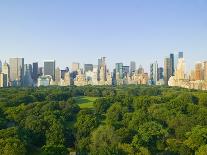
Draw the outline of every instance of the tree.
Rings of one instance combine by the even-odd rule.
[[[118,147],[119,139],[119,138],[115,133],[113,128],[108,126],[100,126],[99,128],[92,133],[92,137],[91,139],[92,143],[90,147],[91,149],[91,154],[94,155],[100,154],[103,155],[112,155],[110,154],[119,155],[121,151]]]
[[[64,147],[66,146],[60,145],[44,145],[42,148],[43,155],[67,155],[68,154],[68,150]]]
[[[187,132],[186,135],[187,138],[188,136],[187,141],[186,139],[184,143],[190,148],[195,151],[199,149],[199,147],[204,146],[202,145],[206,145],[207,139],[207,128],[201,126],[197,126],[191,129],[193,130],[191,132]]]
[[[26,154],[26,149],[24,145],[19,139],[15,138],[9,138],[5,139],[0,139],[0,154],[5,155],[22,155]]]

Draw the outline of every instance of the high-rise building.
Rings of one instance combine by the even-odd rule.
[[[72,70],[73,72],[77,72],[80,68],[80,63],[74,62],[72,64]]]
[[[2,63],[0,59],[0,74],[2,71]]]
[[[38,77],[41,76],[43,76],[43,67],[38,67]]]
[[[164,80],[164,78],[163,71],[164,71],[163,67],[159,67],[158,70],[158,80]]]
[[[185,58],[183,56],[183,52],[178,52],[178,58]]]
[[[116,63],[115,67],[116,65],[115,69],[116,67],[116,75],[118,73],[120,74],[118,74],[120,79],[123,79],[123,63]]]
[[[32,65],[30,64],[25,64],[24,66],[24,70],[23,85],[25,87],[32,87],[33,86],[33,82],[31,74],[32,74]]]
[[[195,64],[195,80],[203,80],[203,73],[202,64],[203,63],[199,62]]]
[[[61,71],[59,67],[58,66],[55,70],[55,82],[58,84],[61,80]]]
[[[144,74],[144,68],[140,65],[138,69],[138,74]]]
[[[55,78],[55,60],[50,60],[48,61],[44,61],[44,76],[50,75],[50,77],[51,75],[54,82]]]
[[[204,63],[204,80],[207,81],[207,61],[205,62]]]
[[[8,84],[7,79],[7,75],[2,73],[0,73],[0,87],[7,87],[7,82]]]
[[[179,57],[178,59],[178,54],[179,53],[175,54],[174,59],[174,73],[177,68],[178,61]]]
[[[136,70],[136,62],[135,61],[131,61],[130,64],[130,72],[131,76],[133,72],[134,73]]]
[[[156,62],[151,64],[150,67],[150,76],[151,84],[156,84],[158,79],[158,65],[157,60]]]
[[[102,73],[100,73],[101,69],[102,67],[103,69],[105,82],[106,80],[106,70],[107,72],[106,63],[106,57],[100,57],[102,58],[98,59],[98,81],[102,80],[101,79],[100,75],[101,76],[100,74]]]
[[[164,61],[164,81],[165,85],[168,85],[168,81],[171,76],[172,70],[171,72],[172,67],[171,66],[171,62],[170,58],[165,58]]]
[[[26,73],[26,71],[29,71],[31,76],[32,76],[32,65],[30,64],[25,64],[24,67],[24,76]]]
[[[10,85],[14,86],[18,86],[22,85],[22,82],[24,74],[24,58],[11,58],[9,59],[10,71],[10,80],[12,84]]]
[[[9,86],[10,74],[10,69],[9,64],[5,62],[2,67],[2,73],[6,75],[7,77],[7,82],[6,86]]]
[[[171,70],[171,75],[173,76],[175,71],[174,66],[174,54],[171,53],[170,56]]]
[[[32,66],[33,70],[32,73],[32,77],[35,83],[37,83],[38,75],[38,62],[34,62],[33,64],[33,68]]]
[[[123,75],[124,77],[128,75],[129,73],[129,71],[130,67],[128,66],[123,66],[122,69]]]
[[[84,72],[93,71],[93,64],[84,64]]]
[[[175,74],[175,79],[180,80],[184,80],[185,78],[185,70],[186,66],[185,63],[184,58],[180,58],[179,57],[178,62],[177,68]]]

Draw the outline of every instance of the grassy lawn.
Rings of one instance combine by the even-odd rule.
[[[80,97],[76,97],[74,98],[82,110],[83,109],[89,109],[93,108],[93,102],[99,97],[92,97],[82,96]]]

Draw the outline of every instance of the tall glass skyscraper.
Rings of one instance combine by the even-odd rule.
[[[38,62],[34,62],[33,64],[33,68],[32,77],[35,83],[36,81],[37,83],[38,75]]]
[[[156,62],[151,64],[150,67],[150,76],[151,84],[156,84],[158,79],[158,65],[157,60]]]
[[[116,63],[115,67],[116,71],[116,73],[119,73],[120,77],[121,80],[123,77],[123,63]]]
[[[170,56],[171,70],[171,75],[174,75],[175,70],[174,65],[174,54],[171,53]]]

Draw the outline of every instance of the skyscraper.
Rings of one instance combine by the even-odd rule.
[[[58,84],[61,80],[61,71],[59,67],[58,66],[55,70],[55,82]]]
[[[183,52],[178,52],[178,58],[183,58]]]
[[[204,80],[207,81],[207,61],[205,62],[204,63]]]
[[[24,74],[24,58],[11,58],[9,59],[10,69],[10,81],[12,82],[12,86],[18,86],[22,85],[22,82]]]
[[[152,84],[156,84],[158,79],[158,65],[157,60],[156,62],[151,64],[150,67],[150,79]]]
[[[93,71],[93,64],[84,64],[84,72]]]
[[[116,65],[115,69],[116,67],[116,73],[119,73],[119,78],[122,79],[123,77],[123,63],[116,63],[115,67]]]
[[[171,66],[171,62],[170,58],[165,58],[164,61],[164,81],[165,85],[168,85],[168,81],[171,76],[172,70],[171,72],[172,67]]]
[[[45,76],[48,75],[52,76],[53,82],[55,79],[55,60],[50,60],[48,61],[44,61],[44,74]]]
[[[104,68],[102,70],[104,74],[104,78],[106,81],[106,70],[107,72],[106,63],[106,57],[100,57],[102,58],[98,59],[98,81],[101,80],[101,76],[100,78],[101,74],[100,76],[101,72],[100,72],[102,67]]]
[[[25,64],[24,67],[24,76],[26,73],[26,71],[29,71],[31,76],[32,76],[32,65],[30,64]]]
[[[202,64],[203,63],[199,62],[195,64],[195,80],[203,80],[203,73]]]
[[[33,82],[31,74],[32,74],[32,65],[30,64],[25,64],[24,67],[24,73],[23,82],[23,86],[28,87],[29,87],[33,86]]]
[[[130,72],[131,76],[133,72],[134,73],[136,70],[136,62],[135,61],[131,61],[130,64]]]
[[[0,59],[0,74],[2,71],[2,63]]]
[[[80,63],[74,62],[72,64],[72,70],[73,72],[77,72],[80,68]]]
[[[32,77],[35,83],[37,83],[38,75],[38,62],[34,62],[33,64],[33,68],[32,66],[33,70],[32,73]]]
[[[8,84],[7,79],[7,75],[2,73],[0,73],[0,87],[7,87],[7,82]]]
[[[5,62],[2,67],[2,73],[6,75],[7,77],[7,82],[6,86],[9,86],[10,74],[10,69],[9,64]]]
[[[163,67],[159,67],[158,70],[158,80],[163,80],[164,78],[163,71],[164,71]]]
[[[170,56],[171,70],[171,76],[173,76],[175,71],[174,66],[174,54],[171,53]]]
[[[175,79],[180,80],[184,80],[185,78],[185,67],[186,67],[185,63],[184,58],[179,58],[178,61],[177,69],[175,75]]]
[[[123,66],[122,68],[123,76],[127,76],[128,75],[130,71],[129,72],[130,68],[129,66]]]

